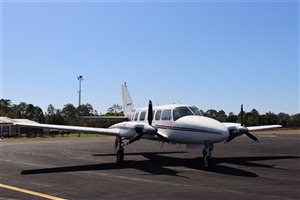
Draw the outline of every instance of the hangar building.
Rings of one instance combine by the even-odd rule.
[[[26,119],[14,119],[6,117],[0,117],[0,135],[1,137],[5,137],[9,136],[10,137],[15,136],[19,136],[21,135],[21,131],[19,126],[17,125],[15,125],[15,123],[19,122],[34,123],[32,124],[37,123],[37,122]]]

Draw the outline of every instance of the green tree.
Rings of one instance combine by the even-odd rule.
[[[33,118],[32,120],[42,123],[46,122],[45,121],[45,117],[43,111],[40,107],[36,106],[34,108],[34,113]]]
[[[211,109],[207,110],[204,114],[204,116],[212,118],[217,120],[218,116],[218,112],[217,111],[213,109]]]
[[[113,104],[112,106],[108,108],[107,113],[104,115],[111,116],[122,116],[124,115],[122,110],[122,106],[121,106],[118,104]]]
[[[122,106],[121,106],[118,104],[113,104],[112,106],[108,108],[107,112],[112,113],[120,113],[122,110]]]
[[[8,112],[9,113],[11,105],[11,100],[7,99],[0,99],[0,116],[7,116]]]
[[[279,120],[278,116],[275,114],[271,112],[267,112],[266,114],[262,115],[259,116],[259,125],[267,125],[278,124]]]
[[[293,114],[288,122],[288,126],[291,127],[300,127],[300,113],[299,113],[295,115],[294,116]]]
[[[74,105],[69,103],[69,104],[64,105],[63,109],[62,110],[62,114],[65,119],[69,125],[77,125],[78,118],[77,115],[77,110]]]
[[[237,114],[236,116],[233,112],[230,112],[227,118],[227,122],[233,122],[233,123],[237,122],[238,116],[237,118]]]
[[[282,112],[277,115],[278,116],[279,124],[285,127],[288,125],[288,122],[290,118],[290,115]]]
[[[47,111],[45,119],[46,123],[50,124],[54,124],[65,125],[66,123],[66,121],[65,121],[63,116],[60,110],[59,109],[55,109],[55,107],[51,104],[50,104],[47,109]]]
[[[257,110],[256,109],[252,109],[251,112],[247,113],[246,112],[245,119],[245,125],[250,126],[258,126],[259,124],[259,114]]]
[[[222,110],[220,110],[217,114],[217,120],[221,122],[226,122],[227,121],[227,117],[226,113]]]
[[[81,116],[93,116],[98,113],[97,112],[97,111],[93,109],[93,106],[91,104],[87,103],[88,104],[83,104],[78,107],[77,110],[77,111],[80,115]]]

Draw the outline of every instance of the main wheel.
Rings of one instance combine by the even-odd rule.
[[[116,153],[117,162],[119,163],[123,162],[124,158],[124,149],[118,149]]]

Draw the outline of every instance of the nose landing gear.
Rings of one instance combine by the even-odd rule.
[[[203,166],[206,170],[207,169],[211,168],[212,164],[212,154],[214,145],[213,144],[205,143],[204,146],[203,153],[202,151],[203,155]]]

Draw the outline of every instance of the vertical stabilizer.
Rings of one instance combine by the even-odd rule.
[[[127,87],[126,82],[125,82],[123,86],[122,84],[122,89],[123,105],[124,115],[128,118],[130,118],[132,113],[134,112],[134,108],[133,103],[131,98]]]

